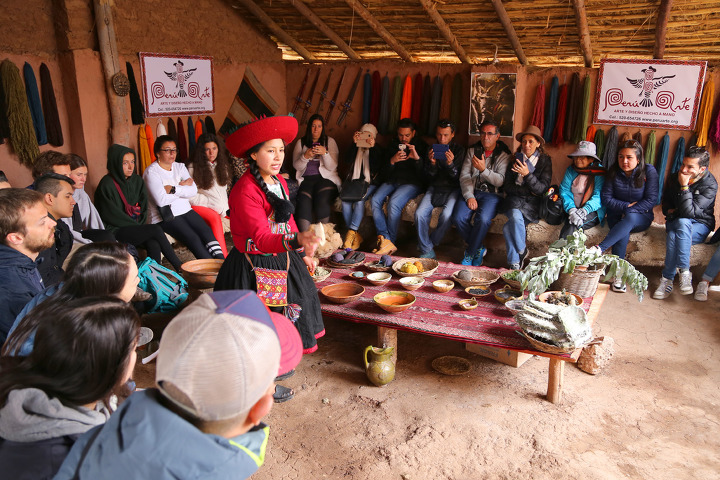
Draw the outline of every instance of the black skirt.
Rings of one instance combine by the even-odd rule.
[[[297,252],[289,251],[290,266],[288,273],[288,303],[300,305],[301,309],[300,315],[295,325],[299,332],[303,343],[304,353],[311,353],[317,350],[317,339],[325,334],[320,305],[317,289],[308,271],[305,263]],[[250,255],[253,265],[250,264],[244,254],[233,248],[224,262],[218,274],[214,291],[240,289],[257,291],[255,274],[252,266],[278,270],[285,270],[287,266],[285,254],[271,255]],[[283,314],[283,307],[271,307],[271,310]]]

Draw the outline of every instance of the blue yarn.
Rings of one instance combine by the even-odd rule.
[[[552,80],[550,91],[545,112],[544,127],[543,137],[548,144],[552,141],[552,135],[556,121],[559,85],[559,80],[557,76],[554,76]]]
[[[675,152],[673,165],[671,173],[675,174],[679,171],[682,166],[683,161],[685,154],[685,141],[684,137],[680,137]]]
[[[44,117],[43,115],[37,82],[34,72],[30,64],[25,62],[23,69],[26,90],[26,94],[28,99],[28,103],[32,118],[37,141],[39,145],[44,145],[48,143]]]
[[[666,133],[661,142],[660,149],[660,166],[658,170],[658,177],[659,187],[657,204],[659,205],[661,202],[663,191],[665,175],[669,151],[669,146],[670,140],[669,135],[670,134]]]
[[[189,148],[190,156],[194,150],[196,144],[195,135],[195,130],[194,125],[192,119],[192,117],[188,117],[188,130],[187,137]]]

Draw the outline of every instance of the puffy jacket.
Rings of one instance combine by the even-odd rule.
[[[597,212],[599,222],[602,222],[605,214],[605,209],[601,201],[601,193],[605,179],[601,174],[594,176],[594,185],[592,195],[582,207],[587,213]],[[575,207],[575,200],[572,191],[572,183],[579,175],[576,169],[571,164],[567,169],[560,185],[560,195],[563,202],[563,207],[566,212]]]
[[[716,179],[707,169],[701,179],[689,185],[688,190],[681,190],[677,175],[671,175],[666,188],[663,193],[662,204],[662,210],[668,220],[679,218],[686,218],[693,219],[708,226],[711,232],[715,227],[714,205],[718,187]],[[667,212],[674,209],[672,213]]]
[[[31,301],[33,297],[44,289],[43,281],[37,267],[37,263],[24,254],[5,245],[0,244],[0,277],[2,281],[0,285],[0,343],[5,343],[9,330],[13,324],[15,319],[27,303]]]
[[[518,176],[517,172],[512,171],[515,161],[513,157],[509,159],[504,181],[503,188],[506,195],[503,205],[503,211],[507,211],[511,209],[519,209],[527,220],[531,222],[537,222],[539,219],[539,212],[540,202],[543,194],[549,188],[552,176],[552,162],[550,156],[545,153],[540,153],[537,163],[533,172],[524,177],[522,185],[516,183]]]
[[[498,193],[503,184],[508,164],[513,156],[504,142],[498,141],[490,157],[486,159],[486,168],[482,173],[472,165],[472,160],[475,153],[476,149],[483,149],[482,143],[478,142],[468,148],[464,160],[459,179],[462,195],[466,201],[474,197],[474,190],[483,188],[487,191]],[[480,151],[478,154],[483,155]]]
[[[607,215],[624,215],[628,213],[639,213],[651,219],[654,217],[652,210],[657,203],[659,187],[657,170],[651,165],[645,164],[645,184],[641,187],[634,187],[635,178],[639,173],[637,166],[630,176],[625,175],[621,170],[613,178],[607,177],[601,193],[602,202],[605,206]],[[628,204],[636,202],[631,208]]]

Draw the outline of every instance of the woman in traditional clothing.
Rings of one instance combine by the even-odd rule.
[[[559,188],[560,195],[567,218],[560,234],[560,238],[565,238],[579,229],[587,230],[601,223],[604,217],[605,209],[601,202],[601,193],[604,182],[604,170],[597,165],[600,161],[596,154],[596,147],[593,142],[581,141],[576,151],[567,156],[573,160],[573,164],[568,167]]]
[[[307,231],[313,219],[313,213],[318,223],[329,223],[332,205],[338,193],[341,182],[337,172],[339,150],[335,141],[332,137],[328,137],[324,130],[324,119],[320,114],[310,116],[305,135],[297,141],[293,154],[293,166],[296,171],[296,177],[299,184],[299,188],[296,200],[297,209],[296,214],[298,226],[301,232]]]
[[[320,240],[311,231],[299,232],[293,217],[294,209],[288,198],[288,192],[285,180],[279,173],[285,156],[285,145],[294,140],[298,128],[296,118],[287,116],[277,116],[260,119],[241,127],[227,138],[226,143],[228,149],[234,156],[247,158],[249,168],[232,189],[229,199],[230,211],[230,225],[234,246],[220,270],[215,285],[215,290],[246,289],[255,290],[271,309],[283,313],[295,323],[303,342],[304,354],[317,350],[317,341],[325,332],[316,288],[310,274],[317,264],[312,256]],[[274,399],[278,402],[292,398],[293,390],[277,385]],[[266,287],[271,284],[276,288],[273,295]]]

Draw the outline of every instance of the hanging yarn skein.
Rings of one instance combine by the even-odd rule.
[[[371,100],[372,92],[372,79],[369,70],[367,70],[363,77],[363,96],[362,119],[362,125],[369,123],[370,115],[370,111],[372,99]]]
[[[133,125],[142,125],[144,121],[145,110],[140,97],[132,65],[128,62],[126,62],[126,68],[130,86],[129,97],[130,95],[131,117]]]
[[[461,74],[457,73],[454,77],[452,87],[451,101],[450,114],[450,118],[453,124],[459,129],[462,117],[463,93],[463,83]]]
[[[417,73],[414,79],[413,90],[412,113],[411,118],[418,128],[419,128],[423,96],[423,78],[421,73]]]
[[[403,90],[402,91],[403,81],[400,76],[395,76],[393,80],[392,100],[392,104],[386,132],[379,132],[382,134],[386,134],[395,128],[400,118],[402,104]]]
[[[172,138],[173,138],[178,145],[179,150],[180,146],[178,139],[178,133],[176,128],[175,121],[171,118],[168,119],[167,130],[167,134]]]
[[[568,85],[564,84],[560,89],[557,107],[557,118],[552,136],[552,141],[553,145],[557,146],[563,143],[563,134],[565,123],[567,108]]]
[[[535,101],[534,105],[533,114],[530,124],[536,126],[542,132],[544,128],[544,119],[545,97],[545,87],[544,82],[540,82],[536,89]]]
[[[38,145],[44,145],[48,143],[43,112],[41,106],[41,102],[36,78],[31,65],[26,61],[23,67],[26,94]]]
[[[586,134],[584,140],[588,141],[593,142],[596,134],[596,128],[594,125],[590,125],[587,129]]]
[[[680,137],[674,155],[674,159],[671,171],[672,175],[678,173],[682,166],[683,161],[685,156],[685,146],[686,142],[684,137]]]
[[[214,121],[211,116],[206,116],[204,123],[205,127],[206,133],[216,134],[216,128],[214,122]]]
[[[661,202],[663,191],[666,170],[668,158],[669,150],[670,138],[667,132],[663,137],[660,147],[660,166],[658,169],[658,177],[659,187],[657,203],[658,206]]]
[[[709,132],[709,140],[713,145],[716,151],[720,149],[720,99],[714,109],[715,117],[712,122]]]
[[[371,88],[372,91],[371,100],[369,122],[377,127],[380,112],[381,90],[382,81],[379,70],[372,73]]]
[[[558,98],[559,84],[559,80],[557,76],[553,76],[550,91],[547,102],[545,113],[543,137],[546,143],[550,143],[552,139],[552,135],[556,120]]]
[[[21,163],[30,167],[40,152],[24,85],[19,70],[15,64],[6,58],[0,65],[0,72],[7,116],[10,142]]]
[[[706,82],[703,92],[701,104],[698,114],[695,132],[697,136],[696,146],[703,147],[707,146],[708,136],[708,132],[711,122],[712,108],[712,104],[714,97],[715,89],[712,77]]]
[[[580,84],[579,74],[577,72],[573,74],[568,92],[568,99],[567,110],[563,135],[564,140],[572,143],[581,104],[582,100],[582,92]]]
[[[412,114],[413,94],[413,84],[411,76],[407,75],[404,82],[403,92],[402,93],[401,110],[399,119],[410,118]]]
[[[58,109],[50,72],[46,64],[42,63],[40,67],[41,90],[42,104],[45,120],[45,124],[48,142],[52,145],[58,147],[64,144],[62,129],[60,122]]]
[[[390,103],[390,80],[387,74],[382,78],[382,83],[380,99],[380,110],[377,127],[379,132],[383,134],[387,133],[391,106]]]
[[[585,138],[587,129],[590,105],[591,81],[590,75],[587,75],[584,80],[583,94],[582,101],[582,106],[578,110],[579,114],[576,125],[575,132],[573,139],[573,143],[578,143]]]
[[[426,74],[423,81],[422,102],[420,112],[420,121],[418,125],[418,133],[421,135],[425,134],[431,136],[433,132],[431,132],[428,126],[429,113],[431,102],[431,97],[432,91],[431,80],[429,74]]]
[[[431,102],[430,106],[428,122],[428,132],[430,133],[434,132],[435,127],[439,120],[440,107],[442,98],[442,91],[443,83],[441,78],[438,74],[433,81]]]
[[[598,128],[595,133],[593,140],[596,146],[596,154],[598,158],[603,159],[604,152],[605,146],[605,134],[602,129]]]
[[[605,143],[604,151],[603,156],[603,165],[608,171],[615,164],[617,160],[618,146],[618,132],[617,127],[613,126],[610,130],[607,136]]]
[[[442,95],[440,111],[439,116],[441,118],[450,118],[450,107],[452,91],[452,78],[450,74],[445,74],[443,78],[442,91]]]
[[[656,140],[656,135],[654,130],[651,130],[647,137],[647,142],[645,148],[645,162],[654,166],[655,164]]]

